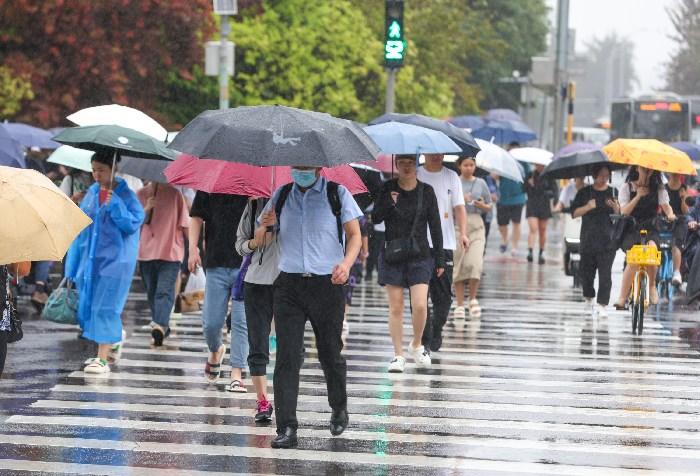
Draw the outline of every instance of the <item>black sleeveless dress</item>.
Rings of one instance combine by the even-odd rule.
[[[658,215],[659,200],[658,199],[658,190],[641,198],[639,202],[630,215],[636,219],[636,226],[628,228],[623,238],[622,249],[626,251],[636,244],[641,244],[640,230],[647,229],[647,241],[653,241],[658,245],[660,239],[658,230],[653,222]],[[636,197],[637,192],[630,189],[630,201]],[[624,186],[630,186],[629,183]]]

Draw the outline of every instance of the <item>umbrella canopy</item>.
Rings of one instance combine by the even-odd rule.
[[[615,170],[627,167],[624,165],[611,162],[601,148],[589,143],[589,147],[578,147],[578,151],[570,147],[569,154],[561,155],[562,150],[560,150],[556,157],[545,169],[543,174],[551,178],[560,179],[564,179],[591,176],[595,167],[604,164],[608,166],[610,170]]]
[[[48,157],[47,162],[61,165],[88,172],[92,172],[91,159],[95,152],[92,151],[81,149],[66,145],[62,145],[57,149]]]
[[[586,152],[594,150],[600,150],[602,146],[588,142],[577,141],[570,144],[566,145],[557,151],[553,156],[553,160],[557,161],[556,160],[562,157],[571,155],[575,153],[582,152]]]
[[[524,181],[522,171],[516,160],[504,149],[492,143],[479,139],[475,139],[481,150],[476,157],[476,163],[477,167],[521,183]]]
[[[9,135],[23,146],[27,148],[36,147],[43,149],[56,149],[61,145],[51,139],[53,135],[50,131],[46,130],[26,124],[5,122],[1,124],[1,127],[5,129]]]
[[[688,154],[654,139],[617,139],[603,148],[611,161],[626,165],[635,165],[662,172],[675,173],[686,175],[696,175],[697,172]]]
[[[375,161],[379,148],[363,130],[350,121],[336,118],[328,114],[281,106],[245,106],[232,109],[205,111],[195,118],[180,131],[168,147],[204,159],[214,159],[260,166],[286,165],[295,166],[330,167],[355,162]]]
[[[448,122],[459,128],[471,130],[477,129],[484,126],[485,122],[483,118],[479,116],[473,115],[465,115],[454,117],[449,119]]]
[[[522,122],[521,116],[516,112],[510,109],[496,108],[488,110],[484,115],[484,118],[488,120],[518,121]]]
[[[516,160],[530,164],[547,166],[552,160],[553,154],[550,152],[544,149],[533,147],[525,147],[521,148],[515,148],[510,151],[510,153]]]
[[[158,122],[146,114],[136,109],[116,104],[112,104],[86,108],[67,116],[67,119],[79,126],[115,125],[133,129],[152,137],[159,141],[164,142],[168,136],[167,130],[161,126]]]
[[[525,143],[537,139],[537,134],[525,124],[518,120],[488,120],[482,127],[472,130],[472,135],[476,138],[487,140],[503,145],[515,142],[520,143]]]
[[[247,164],[235,163],[210,159],[200,159],[183,153],[178,159],[168,165],[164,172],[169,184],[183,186],[210,193],[219,193],[241,195],[255,197],[270,197],[277,187],[291,182],[291,167],[287,166],[260,167]],[[354,170],[348,165],[343,165],[331,168],[323,168],[320,174],[329,180],[344,185],[353,195],[368,192],[367,188]]]
[[[682,151],[686,153],[690,157],[693,162],[700,162],[700,146],[694,143],[688,142],[675,142],[668,145]]]
[[[130,157],[123,157],[118,168],[120,173],[129,175],[147,181],[167,184],[168,181],[164,173],[165,169],[173,162],[170,160],[148,160],[140,158]]]
[[[447,153],[461,153],[463,149],[443,133],[435,130],[393,121],[365,127],[365,131],[384,153],[399,155],[430,153],[442,154]]]
[[[35,171],[0,166],[0,207],[3,211],[3,218],[0,222],[0,264],[5,264],[24,261],[55,261],[62,260],[68,248],[80,231],[91,223],[90,218],[84,213],[44,175]]]
[[[129,128],[113,125],[91,126],[68,128],[53,138],[58,142],[78,148],[93,151],[107,150],[116,151],[128,156],[155,159],[162,159],[171,160],[175,158],[176,152],[167,148],[164,144],[150,136]]]
[[[5,166],[21,168],[26,168],[26,164],[23,151],[20,144],[10,136],[8,132],[0,126],[0,166]]]
[[[417,126],[441,132],[446,135],[461,148],[460,155],[475,156],[479,149],[471,134],[464,130],[445,121],[418,114],[407,114],[389,113],[381,116],[370,121],[370,125],[375,125],[393,121]]]

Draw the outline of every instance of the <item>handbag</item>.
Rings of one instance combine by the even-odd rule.
[[[74,325],[78,324],[77,316],[78,302],[78,293],[73,287],[73,283],[69,279],[64,278],[56,289],[52,292],[47,301],[41,315],[46,320],[61,324],[67,324]]]
[[[7,297],[6,302],[9,307],[7,309],[10,319],[10,327],[7,338],[7,343],[13,343],[19,341],[23,338],[22,322],[18,315],[10,288],[9,283],[9,276],[6,282]]]
[[[626,216],[619,215],[615,216],[611,216],[612,224],[610,235],[610,249],[614,250],[621,249],[622,247],[625,235],[631,223],[630,217]]]
[[[415,232],[419,214],[421,214],[423,198],[423,186],[419,181],[418,185],[416,214],[413,221],[410,234],[408,237],[399,238],[385,242],[384,254],[384,258],[387,263],[394,264],[399,264],[416,258],[421,255],[421,250],[418,241],[415,237]]]

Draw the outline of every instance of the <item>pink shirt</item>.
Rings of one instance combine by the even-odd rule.
[[[189,215],[184,198],[179,191],[170,186],[162,184],[152,184],[139,190],[136,195],[144,208],[149,197],[153,196],[155,191],[155,206],[152,211],[152,216],[150,224],[144,224],[141,233],[138,260],[142,261],[161,260],[175,262],[181,262],[184,257],[184,251],[185,245],[184,234],[189,226]]]

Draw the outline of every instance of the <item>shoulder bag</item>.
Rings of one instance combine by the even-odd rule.
[[[416,258],[421,255],[421,250],[418,241],[415,236],[416,227],[419,215],[422,211],[423,195],[423,184],[418,181],[417,188],[417,201],[416,214],[414,218],[409,236],[388,241],[385,243],[384,256],[386,262],[392,264],[397,264],[406,262]]]
[[[73,282],[64,277],[59,285],[51,294],[48,299],[42,312],[42,317],[47,320],[57,323],[74,325],[78,324],[77,316],[78,302],[78,293],[73,287]]]

